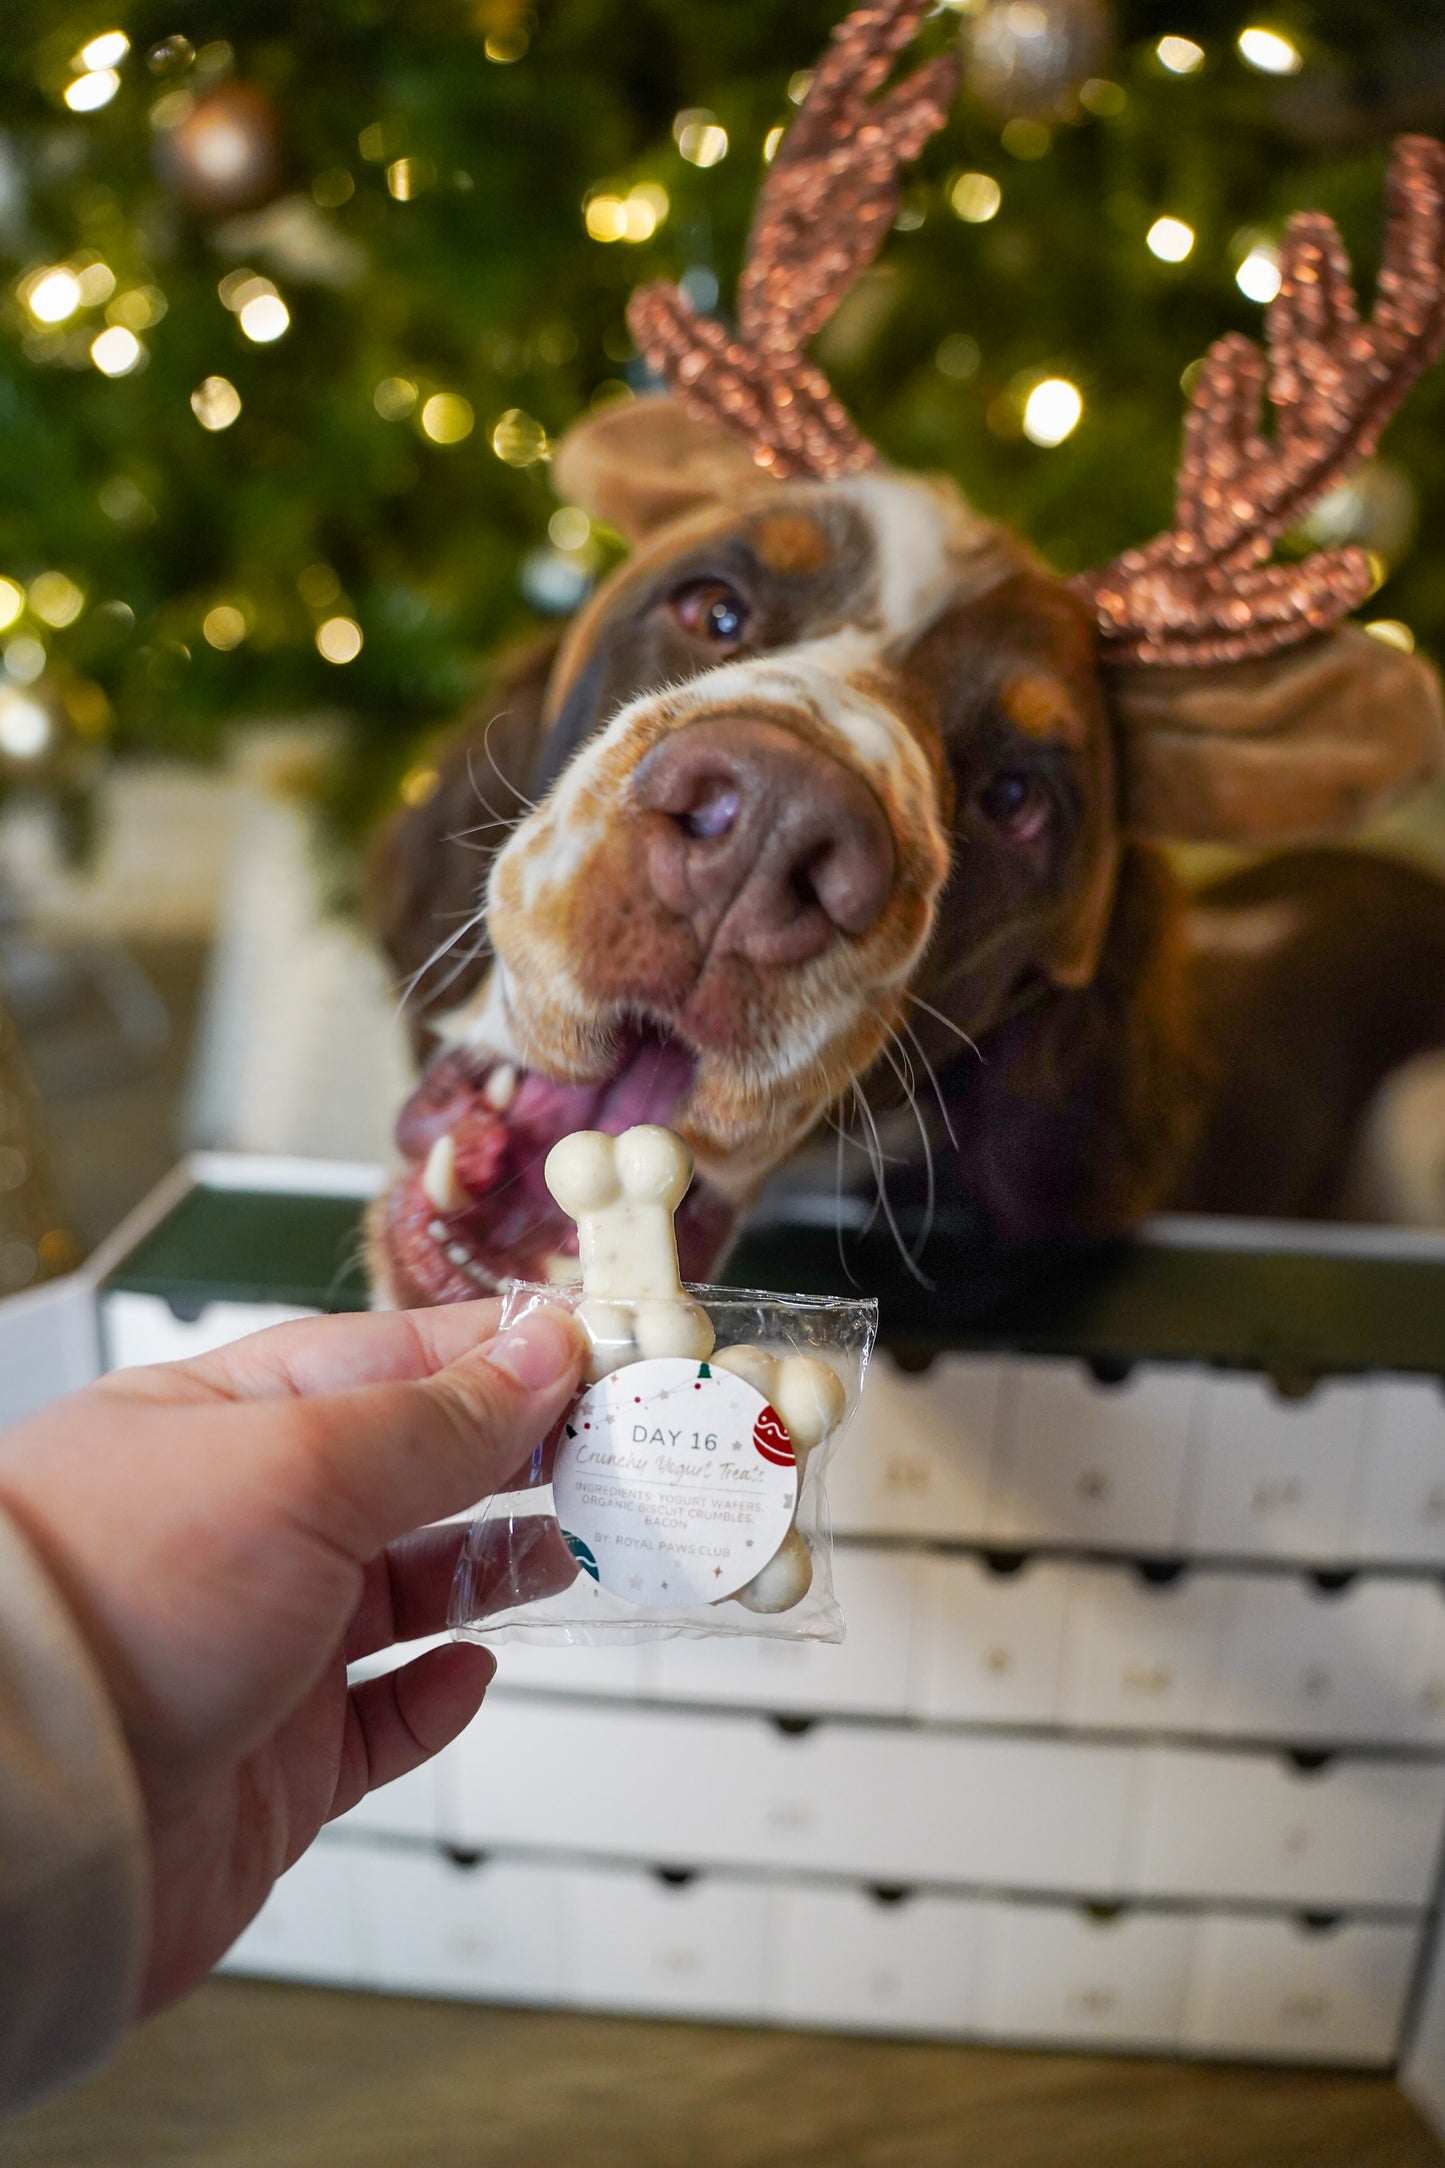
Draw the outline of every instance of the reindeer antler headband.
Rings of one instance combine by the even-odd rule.
[[[1327,629],[1367,597],[1374,580],[1366,552],[1344,547],[1280,566],[1269,562],[1277,541],[1359,462],[1369,457],[1410,388],[1445,346],[1445,145],[1419,135],[1399,138],[1388,181],[1388,223],[1374,315],[1360,321],[1342,240],[1328,216],[1305,212],[1292,219],[1280,251],[1281,286],[1266,319],[1267,358],[1247,337],[1229,333],[1210,349],[1189,402],[1172,530],[1074,583],[1092,600],[1111,661],[1192,666],[1265,654]],[[856,9],[838,28],[762,188],[738,293],[739,336],[697,313],[679,288],[655,284],[634,294],[628,320],[647,361],[692,412],[748,439],[759,465],[776,476],[838,477],[879,463],[804,349],[879,251],[898,209],[900,175],[944,122],[960,85],[957,54],[932,60],[876,96],[929,8],[929,0],[882,0]],[[1272,433],[1262,430],[1265,391],[1276,414]]]

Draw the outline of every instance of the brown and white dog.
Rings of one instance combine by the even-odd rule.
[[[1288,844],[1345,832],[1445,760],[1438,683],[1426,665],[1345,625],[1273,656],[1199,669],[1119,667],[1102,652],[1095,609],[945,483],[878,469],[824,482],[773,479],[733,437],[659,396],[595,413],[558,450],[559,490],[623,533],[633,550],[558,641],[508,671],[443,762],[438,790],[385,838],[375,873],[376,920],[433,1056],[397,1132],[408,1165],[373,1218],[373,1271],[381,1297],[405,1304],[460,1299],[509,1275],[570,1277],[574,1246],[540,1179],[547,1150],[567,1130],[662,1120],[693,1146],[700,1177],[678,1223],[685,1274],[705,1278],[764,1177],[826,1122],[885,1114],[915,1092],[951,1185],[1008,1240],[1093,1238],[1164,1204],[1297,1215],[1334,1209],[1361,1113],[1391,1069],[1445,1040],[1445,888],[1400,866],[1330,850],[1286,854],[1191,902],[1156,846],[1170,839]]]

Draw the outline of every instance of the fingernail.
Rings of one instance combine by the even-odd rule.
[[[543,1307],[535,1310],[506,1330],[492,1347],[488,1360],[513,1378],[525,1390],[537,1393],[553,1386],[578,1366],[579,1344],[577,1329],[566,1314],[554,1308]]]

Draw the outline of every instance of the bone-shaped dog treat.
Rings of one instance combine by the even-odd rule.
[[[788,1431],[797,1457],[800,1489],[807,1455],[840,1423],[847,1403],[841,1381],[830,1365],[812,1357],[793,1355],[777,1358],[754,1346],[743,1344],[724,1350],[713,1358],[714,1366],[734,1372],[766,1397]],[[800,1532],[794,1526],[775,1555],[755,1578],[736,1594],[735,1600],[756,1612],[771,1613],[792,1609],[808,1591],[812,1576],[811,1554]]]
[[[679,1137],[657,1125],[638,1125],[616,1138],[598,1131],[580,1131],[557,1142],[547,1158],[543,1176],[558,1205],[577,1222],[584,1298],[577,1313],[592,1342],[591,1376],[594,1380],[636,1359],[670,1356],[707,1360],[716,1339],[706,1312],[683,1293],[672,1218],[692,1179],[692,1156]]]
[[[688,1189],[692,1158],[682,1141],[665,1128],[643,1124],[616,1138],[597,1131],[577,1132],[552,1147],[543,1174],[554,1199],[578,1223],[583,1295],[576,1313],[591,1341],[590,1382],[641,1359],[671,1356],[703,1361],[714,1355],[715,1331],[705,1311],[685,1293],[680,1280],[672,1215]],[[845,1389],[831,1365],[804,1355],[776,1357],[745,1343],[714,1357],[714,1365],[742,1378],[768,1401],[791,1438],[801,1483],[806,1456],[843,1420]],[[794,1608],[812,1584],[812,1559],[807,1543],[794,1524],[771,1559],[734,1599],[755,1612],[772,1613]]]

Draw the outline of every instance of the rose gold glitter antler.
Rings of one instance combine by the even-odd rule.
[[[1226,663],[1288,646],[1332,625],[1369,595],[1373,582],[1368,556],[1358,547],[1321,552],[1293,564],[1269,565],[1275,543],[1357,464],[1369,456],[1412,385],[1445,347],[1445,145],[1419,135],[1397,142],[1388,183],[1389,218],[1374,314],[1366,324],[1359,319],[1345,251],[1333,221],[1319,213],[1300,214],[1291,222],[1281,252],[1281,287],[1267,317],[1268,395],[1277,419],[1271,436],[1261,429],[1267,362],[1253,342],[1234,333],[1210,349],[1191,399],[1178,482],[1175,529],[1078,583],[1094,600],[1109,660],[1153,664]]]
[[[759,465],[776,476],[832,477],[873,465],[876,457],[803,349],[878,252],[898,210],[900,174],[945,120],[959,86],[960,64],[956,53],[924,64],[882,96],[875,96],[929,8],[929,0],[881,0],[855,10],[836,30],[796,120],[784,140],[761,193],[739,288],[740,334],[733,339],[716,320],[698,315],[679,288],[655,284],[633,295],[628,321],[650,367],[665,379],[691,412],[750,439]]]

